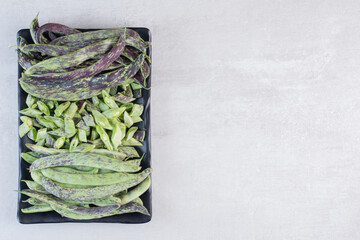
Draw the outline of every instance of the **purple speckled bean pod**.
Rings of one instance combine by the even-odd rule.
[[[36,39],[38,43],[49,43],[50,41],[44,37],[42,37],[44,32],[51,32],[63,34],[68,35],[79,33],[80,33],[80,31],[66,26],[61,24],[52,23],[48,23],[43,25],[36,31]]]
[[[119,58],[125,47],[125,39],[120,36],[118,43],[101,59],[92,65],[88,67],[82,68],[72,71],[68,72],[56,73],[48,73],[37,75],[32,75],[32,78],[38,79],[51,80],[66,80],[68,81],[83,78],[91,77],[101,72],[105,69],[109,67],[117,58]]]

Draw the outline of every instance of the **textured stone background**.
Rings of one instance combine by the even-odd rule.
[[[1,114],[0,137],[1,164],[0,171],[0,239],[7,239],[107,239],[234,239],[255,240],[360,239],[360,79],[360,1],[256,1],[252,0],[234,1],[114,1],[47,1],[43,0],[23,1],[1,1],[0,43],[1,55],[0,110]],[[79,224],[21,225],[16,222],[17,195],[14,191],[18,184],[17,94],[17,68],[15,51],[7,46],[14,45],[17,30],[27,27],[39,10],[41,23],[56,22],[79,28],[96,28],[124,26],[145,26],[151,29],[153,36],[152,134],[153,178],[153,220],[145,225]]]

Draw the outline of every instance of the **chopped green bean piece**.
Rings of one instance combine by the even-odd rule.
[[[36,160],[39,158],[35,157],[28,153],[21,153],[22,160],[23,158],[27,163],[31,164]]]
[[[45,128],[41,128],[43,129],[39,129],[37,133],[37,137],[35,141],[38,142],[43,139],[45,140],[47,133],[47,129]]]
[[[136,117],[131,117],[131,118],[134,124],[135,123],[142,122],[143,121],[141,117],[135,116]]]
[[[110,88],[110,92],[109,92],[111,96],[115,95],[117,92],[117,88],[119,87],[116,86],[114,86]]]
[[[78,131],[78,135],[79,141],[83,142],[87,142],[87,140],[86,131],[82,129],[79,128]]]
[[[91,127],[87,126],[83,120],[82,120],[78,122],[76,126],[76,127],[85,131],[89,130],[90,128]]]
[[[98,97],[96,96],[94,97],[92,97],[92,102],[95,106],[99,105],[100,102]]]
[[[131,127],[127,132],[125,140],[128,141],[133,137],[135,133],[138,129],[138,127]]]
[[[36,119],[39,124],[47,128],[53,129],[57,128],[56,124],[55,123],[51,121],[46,119],[43,117],[39,115],[35,117],[37,118]]]
[[[19,127],[19,134],[20,138],[21,138],[27,134],[30,130],[32,127],[29,127],[26,123],[22,123]]]
[[[32,105],[35,104],[37,99],[35,99],[37,98],[33,96],[29,94],[28,93],[26,100],[26,104],[30,109]]]
[[[143,111],[143,107],[144,109],[143,105],[135,104],[134,103],[132,110],[130,114],[131,118],[132,117],[142,116],[141,115]]]
[[[55,116],[60,117],[65,110],[69,107],[71,103],[69,102],[65,102],[61,104],[56,107],[55,112]]]
[[[129,116],[128,112],[125,111],[124,114],[124,120],[126,127],[130,128],[133,124],[133,121],[131,117]]]
[[[103,90],[102,93],[104,103],[110,108],[118,108],[118,106],[114,100],[111,96],[107,91]]]
[[[65,127],[65,133],[67,133],[69,137],[70,137],[76,134],[77,131],[76,130],[74,121],[69,117],[65,117],[64,119]]]
[[[65,137],[61,137],[59,138],[55,141],[54,148],[59,149],[64,145],[66,139]]]
[[[84,121],[86,126],[93,127],[97,126],[96,125],[93,117],[91,114],[88,114],[83,116],[83,121]]]
[[[75,150],[79,143],[79,140],[77,135],[75,135],[72,139],[70,143],[69,151],[71,152]]]
[[[30,137],[28,138],[34,141],[36,140],[37,136],[37,132],[36,128],[32,127],[28,133],[27,132],[27,136]]]
[[[50,116],[44,116],[44,118],[51,121],[55,123],[56,126],[60,128],[64,128],[65,127],[64,120],[62,118]]]
[[[42,115],[42,112],[38,110],[31,108],[28,108],[24,109],[18,112],[23,115],[25,115],[31,117],[35,117],[39,115]]]
[[[125,111],[125,107],[121,107],[119,108],[115,108],[109,109],[107,110],[102,113],[105,117],[109,119],[113,118],[117,118]]]
[[[64,117],[66,117],[73,118],[78,109],[78,108],[77,104],[73,102],[73,103],[70,104],[70,105],[64,113]]]
[[[99,135],[96,130],[97,129],[93,129],[91,130],[91,134],[90,138],[91,140],[95,140],[98,139]]]
[[[104,102],[100,100],[99,105],[98,105],[100,110],[102,111],[106,111],[106,110],[110,109]]]
[[[93,112],[92,110],[92,114],[95,120],[96,124],[101,126],[103,128],[110,130],[112,130],[112,127],[108,120],[103,114],[98,111],[94,110]]]
[[[131,86],[133,90],[137,90],[142,89],[142,86],[139,84],[135,83],[131,83]]]
[[[81,114],[86,114],[85,105],[86,107],[87,102],[85,101],[81,101],[79,104],[78,108],[78,112]]]
[[[112,152],[113,148],[113,147],[110,141],[110,139],[108,135],[104,129],[99,125],[97,125],[96,128],[96,130],[99,134],[101,139],[105,145],[107,149],[111,150]]]
[[[137,140],[133,138],[132,138],[128,140],[123,140],[122,142],[122,146],[142,146],[143,144]]]
[[[57,139],[49,134],[46,134],[45,141],[46,139],[45,144],[45,146],[49,147],[54,148],[56,140]]]

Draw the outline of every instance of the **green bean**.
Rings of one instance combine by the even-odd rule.
[[[29,198],[26,200],[22,202],[26,202],[32,205],[48,205],[48,204],[39,200],[35,198]]]
[[[96,130],[100,136],[100,137],[102,141],[105,145],[108,150],[112,151],[113,149],[113,147],[110,141],[110,139],[108,135],[104,129],[99,125],[97,125],[96,128]]]
[[[21,180],[26,183],[27,187],[32,190],[46,194],[48,194],[48,192],[44,189],[42,185],[41,185],[35,181],[27,180]],[[38,182],[40,181],[41,183],[41,179],[39,179],[38,175],[34,174],[31,175],[34,175]]]
[[[120,144],[121,146],[121,142],[125,135],[126,127],[123,123],[119,123],[121,124],[114,124],[114,125],[111,138],[112,143],[115,149],[117,149]]]
[[[82,117],[84,122],[85,122],[85,125],[90,127],[94,127],[96,126],[93,116],[90,114],[86,115],[85,115]]]
[[[51,115],[50,114],[50,111],[47,105],[43,102],[39,100],[38,99],[37,103],[39,110],[47,116]]]
[[[137,117],[141,116],[142,113],[144,108],[143,105],[135,104],[134,103],[132,110],[130,114],[131,117]]]
[[[99,106],[98,104],[99,110],[101,110],[103,112],[109,109],[110,109],[108,105],[107,105],[101,100],[99,100]]]
[[[77,216],[81,216],[83,220],[84,219],[90,219],[102,217],[105,214],[112,214],[119,206],[118,204],[104,207],[97,207],[85,208],[70,204],[67,202],[54,196],[42,194],[31,190],[24,190],[19,192],[28,196],[36,198],[47,203],[51,205],[54,210],[58,212],[60,211],[60,214],[67,217],[67,213],[72,214],[77,214]]]
[[[45,119],[50,121],[54,122],[57,127],[60,128],[64,128],[65,126],[64,120],[58,117],[48,116],[44,116]]]
[[[37,133],[36,128],[32,127],[27,134],[27,135],[29,138],[30,139],[34,141],[35,141],[36,137],[37,137]]]
[[[78,109],[78,105],[77,107],[76,103],[72,102],[74,103],[71,103],[70,105],[64,113],[64,116],[69,118],[73,118],[75,114]]]
[[[136,198],[130,202],[137,203],[143,206],[143,204],[142,200],[138,197],[139,198]]]
[[[34,124],[34,120],[32,118],[25,116],[20,116],[20,120],[24,123],[30,127],[32,127]]]
[[[100,218],[115,215],[130,213],[138,212],[145,215],[150,215],[146,208],[138,203],[132,202],[122,206],[119,208],[100,215],[100,214],[96,216],[92,216],[87,214],[81,214],[71,211],[60,208],[55,206],[53,209],[58,212],[62,216],[74,219],[82,220],[89,219]]]
[[[84,121],[82,120],[81,120],[77,123],[76,127],[85,131],[91,130],[90,129],[90,127],[86,125]]]
[[[48,100],[44,99],[43,102],[47,105],[49,109],[53,109],[55,106],[55,105],[53,100]]]
[[[86,131],[82,129],[78,129],[78,135],[79,141],[83,142],[87,142],[87,140]]]
[[[128,158],[134,157],[136,157],[134,158],[139,157],[139,155],[135,148],[133,147],[126,147],[120,146],[117,150],[117,151],[125,154]]]
[[[40,146],[39,146],[32,144],[25,144],[30,150],[35,152],[47,155],[60,154],[69,152],[65,149],[60,149],[48,148]]]
[[[150,173],[152,169],[147,169],[140,173],[138,179],[131,180],[121,183],[110,185],[102,186],[98,186],[90,188],[77,189],[60,187],[60,185],[46,177],[43,177],[42,182],[43,187],[49,192],[54,195],[62,199],[76,201],[81,201],[95,199],[104,197],[112,195],[129,188],[135,186],[145,179]]]
[[[21,212],[24,213],[31,213],[46,212],[53,211],[53,208],[48,204],[44,204],[46,205],[36,205],[26,208],[21,209]]]
[[[99,103],[99,98],[97,96],[93,96],[95,97],[92,97],[92,102],[95,106],[99,105],[100,101]]]
[[[132,119],[129,115],[127,111],[125,111],[124,114],[124,120],[126,127],[130,128],[133,124],[133,120]]]
[[[114,158],[121,160],[124,160],[127,156],[128,158],[128,155],[122,152],[118,151],[112,151],[105,149],[94,149],[89,152],[94,153],[102,155],[109,157]]]
[[[77,131],[76,130],[74,121],[69,117],[64,117],[65,131],[65,133],[69,134],[68,137],[74,136],[75,135]]]
[[[39,115],[42,115],[42,112],[38,110],[31,108],[28,108],[24,109],[18,112],[21,114],[31,117],[35,117]]]
[[[27,163],[31,164],[36,160],[39,158],[33,156],[28,153],[21,153],[22,160],[23,158]]]
[[[82,171],[75,169],[71,167],[64,167],[58,166],[60,167],[55,167],[52,169],[50,170],[55,171],[56,171],[64,173],[77,174],[95,174],[99,172],[99,170],[98,168],[94,168],[88,171]]]
[[[30,126],[26,123],[22,123],[19,127],[19,134],[20,138],[21,138],[27,134],[30,130],[32,127],[33,126]]]
[[[51,121],[46,119],[43,117],[39,115],[35,117],[37,118],[36,119],[39,124],[47,128],[53,129],[57,128],[56,124],[55,123]]]
[[[50,168],[46,168],[41,170],[42,174],[46,177],[54,181],[61,183],[73,184],[78,185],[87,185],[96,186],[109,185],[121,183],[124,183],[135,180],[142,177],[144,174],[143,172],[135,174],[123,173],[114,173],[96,174],[92,175],[86,174],[70,173],[58,172]],[[151,172],[151,169],[145,169],[144,172]]]
[[[45,144],[45,139],[41,139],[35,144],[38,146],[44,146]]]
[[[34,104],[36,103],[37,99],[38,98],[31,96],[33,95],[28,94],[26,100],[26,104],[29,108]]]
[[[79,140],[77,135],[75,135],[72,139],[70,143],[69,151],[71,152],[75,150],[79,143]]]
[[[45,157],[41,158],[35,161],[30,167],[30,171],[34,171],[50,167],[61,166],[86,166],[98,168],[107,169],[113,170],[119,172],[135,172],[141,169],[131,161],[124,162],[118,159],[112,158],[97,154],[91,153],[67,153],[65,154],[52,155]],[[68,151],[63,149],[56,149],[57,151],[61,150]]]
[[[120,194],[121,203],[124,204],[128,203],[139,197],[144,193],[147,191],[151,184],[151,180],[149,175],[147,178],[134,188],[126,193],[121,195]]]
[[[125,110],[125,107],[119,107],[121,108],[117,107],[119,108],[112,108],[107,110],[102,113],[106,118],[110,119],[114,118],[118,118]]]
[[[54,144],[54,148],[59,149],[64,145],[66,137],[65,139],[65,137],[61,137],[57,139]]]
[[[135,132],[137,131],[138,127],[131,127],[127,132],[125,140],[127,141],[131,139],[134,135]]]
[[[143,144],[137,140],[133,138],[130,139],[126,141],[127,140],[123,140],[121,144],[123,145],[121,146],[142,146]]]
[[[43,129],[39,129],[37,133],[37,136],[35,141],[38,142],[41,140],[46,138],[47,134],[47,129],[45,128],[41,128]]]
[[[61,104],[56,107],[55,112],[55,116],[60,117],[65,110],[69,107],[71,103],[69,102],[65,102]]]
[[[45,138],[46,142],[45,140],[45,146],[54,148],[55,146],[56,138],[55,138],[52,136],[48,134],[47,134]]]
[[[69,132],[67,133],[64,128],[57,128],[57,129],[50,131],[49,130],[49,134],[59,137],[71,138],[74,134],[73,132]],[[75,133],[76,135],[76,132]],[[66,146],[66,143],[65,144]]]
[[[82,143],[78,145],[73,151],[73,152],[77,152],[82,153],[91,152],[93,149],[94,151],[95,145],[86,143]]]
[[[118,108],[118,106],[114,100],[108,92],[104,90],[102,90],[102,94],[104,102],[109,108]]]
[[[93,110],[92,113],[93,116],[97,125],[101,126],[103,128],[110,130],[112,130],[112,127],[107,118],[102,114],[99,111]]]

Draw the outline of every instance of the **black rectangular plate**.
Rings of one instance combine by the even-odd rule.
[[[138,213],[132,213],[107,217],[98,219],[88,220],[74,220],[69,218],[61,217],[58,213],[54,212],[37,213],[27,214],[22,213],[20,209],[32,206],[27,203],[21,202],[29,197],[19,194],[18,198],[18,209],[17,213],[18,221],[23,224],[48,223],[80,222],[85,223],[93,222],[108,223],[145,223],[151,221],[152,211],[151,196],[152,192],[150,187],[148,191],[144,193],[141,197],[145,207],[149,210],[150,216],[148,216]],[[143,169],[151,167],[151,151],[150,120],[150,90],[143,89],[142,93],[142,97],[136,100],[135,103],[142,104],[144,105],[143,122],[137,124],[138,128],[146,131],[145,138],[142,146],[137,148],[139,153],[146,153],[142,161],[141,165]],[[20,180],[30,180],[31,178],[28,170],[29,164],[24,161],[19,156],[19,190],[26,189],[27,187],[25,183]],[[27,107],[25,102],[27,93],[23,91],[18,84],[18,111]],[[141,37],[146,41],[151,41],[151,34],[148,28],[131,28],[140,34]],[[28,150],[24,144],[32,142],[26,135],[22,138],[19,138],[19,154],[28,151]],[[23,29],[18,31],[17,35],[25,38],[29,43],[33,43],[29,29]],[[18,67],[18,77],[20,78],[23,70],[19,64]],[[151,72],[147,80],[147,86],[151,87]],[[99,29],[78,29],[81,31],[93,31]],[[146,53],[151,57],[151,44]],[[19,121],[19,126],[21,123],[20,118]],[[150,71],[151,69],[151,62],[150,64]]]

